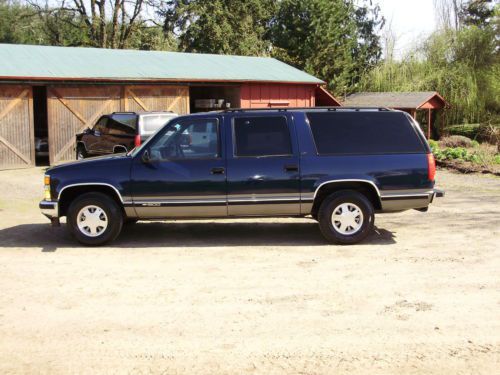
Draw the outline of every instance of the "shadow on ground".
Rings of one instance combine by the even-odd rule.
[[[115,248],[179,247],[211,247],[264,246],[323,246],[328,244],[322,236],[316,222],[280,223],[265,223],[257,222],[140,222],[133,225],[124,226],[123,230],[118,239],[108,246]],[[54,251],[61,248],[81,247],[68,233],[63,223],[60,227],[53,228],[48,224],[39,224],[22,224],[0,230],[0,247],[36,247],[48,252]],[[387,230],[375,228],[375,230],[361,245],[395,244],[393,233]]]

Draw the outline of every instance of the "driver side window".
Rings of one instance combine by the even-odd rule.
[[[94,131],[98,131],[99,133],[104,134],[107,132],[107,128],[106,128],[108,120],[108,118],[106,117],[101,117],[98,121],[93,128]]]
[[[220,157],[220,147],[218,125],[218,119],[190,119],[177,122],[173,122],[168,125],[164,132],[150,148],[150,155],[153,160],[183,159],[211,159]]]

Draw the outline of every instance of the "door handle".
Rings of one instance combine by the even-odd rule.
[[[223,167],[215,167],[211,169],[211,174],[224,174],[225,172],[225,168]]]
[[[285,171],[290,172],[298,172],[299,170],[299,169],[298,165],[293,164],[289,164],[284,166]]]

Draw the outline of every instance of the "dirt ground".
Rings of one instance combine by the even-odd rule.
[[[500,363],[500,178],[481,175],[461,175],[439,170],[438,185],[446,190],[446,197],[434,204],[426,214],[415,211],[376,216],[376,232],[363,244],[347,247],[326,245],[315,222],[305,219],[265,219],[153,223],[141,222],[129,228],[110,247],[82,248],[69,237],[64,226],[53,229],[39,212],[38,202],[42,195],[42,169],[0,171],[0,373],[66,374],[70,373],[213,374],[498,374]]]

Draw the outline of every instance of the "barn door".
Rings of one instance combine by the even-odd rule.
[[[121,89],[117,86],[100,86],[58,87],[48,87],[47,95],[47,99],[49,131],[49,148],[50,164],[55,164],[64,161],[75,159],[75,135],[81,132],[88,127],[92,127],[101,115],[116,111],[120,111],[120,97]]]
[[[128,86],[124,87],[123,102],[123,110],[128,111],[172,111],[178,114],[185,114],[189,113],[189,90],[187,86],[161,86],[149,85],[147,86]]]
[[[30,86],[9,86],[0,85],[0,169],[16,168],[32,166],[35,162],[34,141],[34,133],[32,103],[32,91]]]

